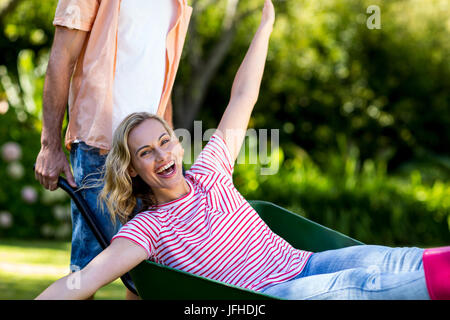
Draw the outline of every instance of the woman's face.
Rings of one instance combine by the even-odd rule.
[[[184,151],[180,143],[176,137],[171,137],[164,127],[158,120],[152,119],[147,119],[130,131],[128,139],[128,145],[131,155],[131,163],[129,169],[130,176],[135,177],[138,175],[151,187],[157,197],[159,191],[165,191],[160,189],[172,189],[180,184],[184,178],[182,174],[182,163]]]

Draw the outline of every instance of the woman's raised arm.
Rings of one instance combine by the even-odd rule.
[[[239,153],[253,108],[257,101],[267,55],[269,40],[273,27],[275,16],[274,8],[271,0],[265,0],[261,22],[243,61],[240,66],[233,82],[230,101],[218,126],[218,133],[223,137],[226,142],[234,161],[235,161]]]
[[[104,250],[97,256],[84,268],[80,271],[75,272],[58,280],[40,294],[36,299],[41,300],[50,300],[55,299],[59,300],[86,299],[92,296],[97,290],[115,280],[127,272],[147,258],[147,252],[141,247],[128,239],[122,238],[117,238]]]

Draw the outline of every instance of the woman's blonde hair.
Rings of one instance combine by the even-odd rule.
[[[104,186],[99,195],[98,201],[103,210],[105,202],[112,220],[115,224],[117,217],[122,223],[126,223],[132,216],[136,209],[138,212],[144,209],[155,205],[156,201],[153,193],[151,189],[142,179],[139,175],[133,178],[129,175],[128,169],[131,162],[131,156],[128,144],[129,133],[147,119],[154,119],[160,122],[164,127],[172,138],[176,137],[173,130],[166,121],[157,115],[144,112],[137,112],[129,115],[122,121],[115,131],[113,137],[112,146],[106,158],[103,177]],[[141,201],[140,206],[137,208],[139,198]]]

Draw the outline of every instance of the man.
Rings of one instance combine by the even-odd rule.
[[[59,0],[53,24],[56,28],[43,91],[43,125],[41,137],[41,149],[37,157],[35,172],[36,177],[46,189],[56,190],[59,173],[64,173],[71,187],[82,186],[87,176],[97,178],[111,145],[114,130],[128,114],[138,111],[145,111],[163,116],[172,125],[170,95],[178,66],[192,10],[185,0]],[[73,202],[72,204],[72,240],[71,261],[72,271],[81,269],[102,250]],[[83,196],[95,212],[97,222],[110,239],[118,230],[121,225],[112,225],[107,212],[103,213],[97,207],[97,195],[101,188],[83,189]],[[64,146],[69,150],[73,174],[61,146],[61,130],[67,101],[69,105],[69,119]],[[127,299],[136,297],[127,289]]]

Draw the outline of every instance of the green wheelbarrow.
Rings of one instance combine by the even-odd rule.
[[[139,295],[142,299],[157,300],[173,300],[177,299],[186,300],[239,300],[243,299],[250,300],[258,300],[277,299],[271,296],[206,278],[165,266],[146,260],[121,277],[122,281],[129,290]],[[345,235],[302,217],[270,202],[254,200],[249,202],[269,227],[277,234],[283,238],[296,248],[308,251],[317,252],[364,244]],[[72,188],[64,178],[60,177],[57,185],[67,192],[74,201],[102,247],[106,248],[110,243],[95,224],[91,210],[79,193]]]

